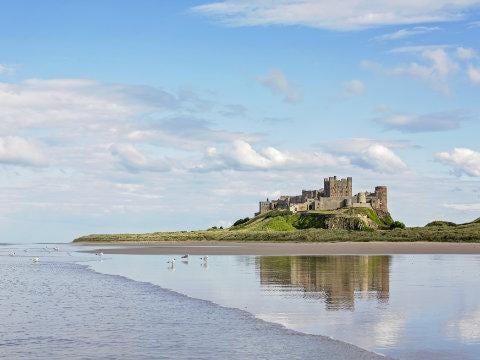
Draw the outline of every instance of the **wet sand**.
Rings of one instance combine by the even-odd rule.
[[[172,255],[181,254],[204,255],[379,255],[402,254],[480,254],[480,243],[397,242],[346,242],[324,243],[257,243],[211,242],[177,242],[141,244],[137,243],[92,243],[78,244],[79,246],[86,245],[96,248],[87,252],[101,251],[106,254],[121,254],[152,255],[167,254]]]

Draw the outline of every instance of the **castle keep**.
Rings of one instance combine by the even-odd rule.
[[[255,214],[256,216],[272,210],[281,209],[289,210],[295,213],[299,212],[321,210],[335,210],[344,208],[361,207],[371,208],[381,215],[388,214],[387,199],[387,186],[376,186],[374,192],[360,192],[356,195],[352,195],[352,176],[345,179],[339,179],[335,176],[324,179],[324,185],[323,189],[315,190],[302,190],[301,195],[297,195],[291,196],[287,195],[283,196],[276,200],[261,201],[259,204],[259,211]]]

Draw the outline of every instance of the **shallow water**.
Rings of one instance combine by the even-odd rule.
[[[264,320],[283,325],[287,328],[307,333],[324,335],[350,343],[371,351],[402,359],[480,359],[480,255],[406,255],[384,256],[300,256],[284,257],[248,256],[211,256],[205,263],[196,256],[185,262],[178,260],[173,267],[167,264],[168,256],[109,255],[106,260],[90,263],[91,268],[103,273],[123,275],[131,279],[149,282],[196,298],[205,299],[221,305],[245,310]]]
[[[41,246],[32,245],[24,247],[0,247],[0,318],[2,322],[0,329],[0,358],[11,359],[83,359],[87,358],[104,359],[133,358],[140,359],[373,359],[377,356],[350,345],[323,337],[297,333],[277,325],[256,319],[246,311],[222,307],[211,302],[190,298],[148,283],[146,278],[141,281],[136,281],[117,275],[107,275],[92,271],[89,267],[114,273],[116,269],[130,269],[138,275],[152,275],[152,271],[161,278],[175,282],[175,276],[184,272],[165,268],[164,258],[156,257],[109,257],[101,262],[98,256],[72,252],[72,246],[60,245],[58,251]],[[185,266],[186,273],[217,274],[201,264]],[[244,261],[251,262],[251,258],[235,259],[226,257],[211,268],[221,267],[222,261],[238,263]],[[244,274],[249,274],[250,266],[238,266],[247,270]],[[32,259],[38,256],[41,261],[34,263]],[[231,284],[231,290],[235,291],[235,284]],[[218,282],[225,283],[227,276]],[[16,256],[7,256],[14,251]],[[227,300],[233,296],[226,294]],[[249,278],[244,285],[251,283]]]

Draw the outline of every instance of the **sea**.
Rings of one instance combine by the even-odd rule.
[[[0,358],[11,359],[380,359],[480,359],[480,255],[293,256],[211,256],[207,258],[155,255],[101,255],[85,252],[89,247],[66,244],[0,244]]]

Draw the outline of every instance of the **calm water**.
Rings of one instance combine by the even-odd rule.
[[[183,274],[183,279],[191,278],[183,284],[198,282],[199,288],[203,287],[200,282],[211,278],[202,275],[217,273],[198,263],[184,266],[185,272],[166,268],[162,257],[111,257],[101,261],[94,255],[75,253],[71,246],[61,245],[59,251],[41,246],[16,247],[0,245],[0,359],[120,359],[320,359],[373,359],[377,356],[348,344],[323,337],[297,333],[275,324],[259,320],[247,312],[188,297],[162,288],[146,281],[153,273],[159,278],[174,283],[177,275]],[[246,270],[245,274],[250,273],[250,260],[255,267],[255,258],[226,258],[211,263],[213,269],[229,264],[244,264],[236,267],[238,271]],[[126,277],[102,274],[89,269],[89,267],[114,273],[119,269],[134,269],[134,275]],[[227,276],[214,281],[225,285],[229,278]],[[235,284],[230,284],[224,291],[236,291]],[[36,255],[41,259],[37,264],[31,261]],[[232,294],[225,294],[226,299],[232,298]],[[15,250],[16,256],[7,256]],[[139,277],[138,281],[130,280]]]
[[[197,256],[186,262],[177,261],[174,268],[165,263],[170,257],[162,256],[114,255],[103,261],[89,264],[94,270],[104,273],[121,275],[131,279],[149,282],[195,298],[205,299],[221,305],[245,310],[264,320],[283,325],[287,328],[311,334],[324,335],[350,343],[374,352],[401,359],[480,359],[480,257],[463,255],[336,256],[275,257],[255,256],[211,256],[206,264]]]
[[[0,357],[9,358],[193,358],[197,359],[296,358],[350,359],[375,358],[373,352],[400,359],[480,359],[480,256],[452,255],[372,256],[305,256],[283,257],[253,256],[211,256],[206,263],[195,256],[187,262],[177,261],[173,267],[166,263],[170,256],[105,255],[102,261],[98,256],[75,252],[79,248],[61,244],[59,252],[33,245],[26,253],[23,247],[16,248],[16,257],[7,256],[13,245],[0,246],[0,270],[2,274],[0,292]],[[30,261],[33,256],[39,256],[41,261],[35,264]],[[365,352],[347,343],[369,350]]]

